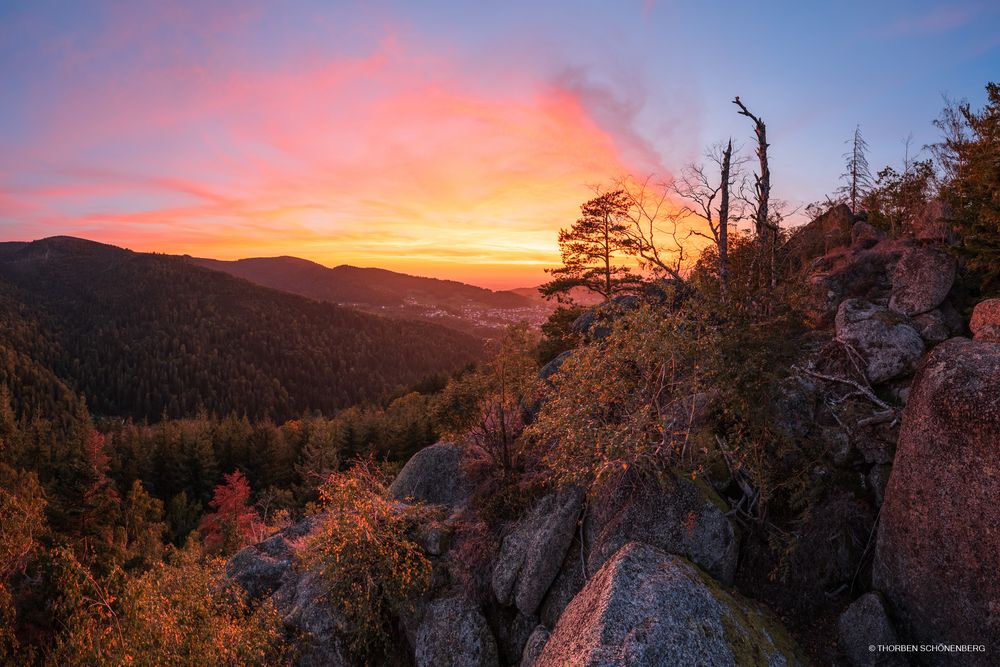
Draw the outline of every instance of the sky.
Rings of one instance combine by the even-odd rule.
[[[557,231],[572,224],[592,189],[625,175],[666,180],[727,137],[749,155],[753,128],[730,101],[737,95],[769,126],[773,194],[794,210],[838,188],[846,142],[858,124],[869,144],[872,167],[901,163],[907,135],[915,153],[938,137],[931,123],[942,109],[942,95],[981,104],[986,82],[1000,78],[1000,2],[675,2],[644,0],[545,2],[214,1],[192,2],[0,0],[0,240],[28,240],[66,234],[148,251],[221,258],[293,255],[332,265],[374,266],[501,289],[538,284],[558,261]]]

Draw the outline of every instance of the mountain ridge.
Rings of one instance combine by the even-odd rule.
[[[400,319],[414,319],[430,321],[484,338],[492,338],[506,325],[523,320],[539,326],[555,307],[538,298],[511,290],[496,291],[456,281],[415,276],[379,268],[342,265],[331,267],[293,256],[284,255],[276,257],[261,257],[236,260],[220,260],[184,256],[190,263],[241,278],[257,284],[321,301],[339,304]]]
[[[285,271],[294,270],[329,279],[340,278],[346,285],[325,284],[316,286],[316,300],[334,301],[339,297],[345,303],[365,302],[350,298],[347,288],[366,290],[371,293],[380,295],[388,306],[397,297],[390,287],[400,291],[422,291],[429,292],[450,290],[468,298],[499,307],[521,307],[529,305],[532,299],[513,290],[494,290],[453,280],[419,276],[394,271],[377,267],[360,267],[343,263],[330,267],[311,260],[289,255],[266,257],[252,257],[235,260],[222,260],[189,256],[191,261],[202,266],[245,277],[281,270]],[[363,279],[381,278],[384,283],[377,286],[361,283]],[[342,296],[338,296],[337,287],[341,288]],[[254,283],[259,281],[249,277]]]
[[[483,346],[476,339],[437,324],[395,320],[273,289],[199,266],[179,256],[135,252],[116,246],[70,237],[52,237],[36,241],[0,243],[0,292],[7,303],[0,326],[0,343],[14,351],[31,350],[33,331],[43,331],[45,342],[32,351],[31,360],[83,395],[97,414],[153,419],[191,415],[202,409],[218,414],[233,412],[264,418],[284,419],[313,410],[328,412],[357,403],[376,400],[431,376],[449,373],[478,358]],[[10,377],[39,377],[23,372]]]

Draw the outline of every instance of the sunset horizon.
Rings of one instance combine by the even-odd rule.
[[[739,93],[768,116],[775,147],[772,162],[792,222],[802,222],[806,203],[821,201],[840,175],[835,164],[856,124],[866,131],[875,163],[900,164],[908,134],[913,155],[931,142],[940,93],[976,101],[996,38],[987,28],[998,13],[978,3],[947,11],[932,6],[904,16],[888,5],[855,27],[838,14],[811,16],[791,28],[733,7],[749,24],[832,59],[833,44],[812,44],[807,31],[827,23],[853,33],[865,52],[843,57],[880,63],[853,73],[829,72],[829,81],[800,77],[799,66],[773,49],[750,51],[730,63],[735,79],[719,78],[713,55],[692,55],[694,14],[666,3],[634,1],[615,11],[597,6],[576,13],[514,5],[509,12],[429,6],[425,14],[393,3],[333,8],[304,2],[284,9],[241,3],[199,9],[181,4],[150,7],[96,3],[93,13],[49,7],[1,9],[4,60],[0,73],[12,93],[0,116],[0,228],[7,239],[29,240],[63,233],[140,250],[226,259],[290,255],[325,264],[367,266],[503,289],[537,285],[560,260],[555,234],[572,223],[593,191],[623,177],[667,181],[688,164],[703,160],[705,148],[731,137],[741,149],[751,138],[729,101]],[[926,70],[938,83],[896,78],[894,96],[885,98],[884,81],[902,64],[872,59],[877,51],[892,50],[918,62],[928,56],[923,41],[949,45],[950,55]],[[776,93],[773,78],[789,78],[790,86]],[[740,49],[725,43],[722,50],[736,56]]]

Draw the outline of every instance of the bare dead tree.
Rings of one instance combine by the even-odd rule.
[[[746,116],[753,121],[757,145],[756,153],[759,164],[759,174],[754,174],[753,200],[754,208],[755,233],[762,246],[766,246],[770,257],[770,280],[772,288],[777,284],[776,250],[777,226],[772,224],[769,214],[770,186],[770,175],[767,151],[769,145],[766,136],[766,126],[762,119],[750,112],[737,95],[732,102],[738,106],[740,115]]]
[[[732,142],[729,138],[726,148],[723,152],[720,179],[721,197],[720,201],[718,231],[716,235],[717,246],[719,255],[719,266],[720,282],[724,293],[728,291],[728,231],[730,207],[730,196],[732,156]]]
[[[623,177],[614,180],[614,187],[623,192],[628,204],[626,235],[629,240],[627,252],[637,258],[642,268],[681,282],[685,281],[682,272],[687,256],[686,240],[691,236],[690,231],[685,229],[680,219],[671,211],[670,189],[667,184],[656,182],[650,176],[641,181]]]
[[[837,191],[849,200],[852,213],[857,213],[859,200],[870,191],[873,185],[873,181],[867,157],[869,147],[862,135],[858,125],[853,135],[847,142],[852,148],[844,156],[846,162],[845,173],[840,176],[846,183]]]
[[[733,147],[730,139],[726,146],[719,145],[711,149],[707,155],[709,162],[714,164],[720,174],[717,181],[704,164],[691,164],[682,169],[680,175],[670,183],[670,189],[685,203],[672,215],[680,221],[693,216],[706,222],[707,232],[697,228],[688,229],[689,235],[705,238],[715,244],[718,255],[718,266],[720,281],[724,292],[728,286],[728,228],[732,217],[739,219],[739,214],[731,216],[732,209],[730,195],[739,166],[739,160],[734,171],[732,157]]]
[[[913,134],[911,131],[902,141],[904,146],[903,161],[902,165],[903,169],[903,175],[908,177],[913,165],[913,156],[911,156],[911,148],[913,141]]]
[[[754,129],[757,142],[756,154],[758,158],[760,173],[754,175],[755,210],[755,233],[759,238],[764,239],[770,235],[769,214],[768,208],[770,195],[770,175],[767,152],[768,145],[766,138],[766,125],[761,119],[750,112],[737,95],[733,101],[740,109],[739,113],[748,117],[754,122]]]

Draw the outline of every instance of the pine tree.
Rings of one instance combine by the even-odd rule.
[[[616,263],[617,256],[628,252],[631,242],[627,234],[629,201],[623,190],[618,190],[602,194],[581,205],[581,217],[568,229],[561,229],[558,238],[563,266],[546,271],[553,276],[553,280],[542,285],[538,290],[546,297],[555,297],[561,301],[571,301],[571,291],[575,288],[583,288],[600,295],[607,301],[617,295],[636,291],[642,280],[627,267]]]
[[[295,472],[299,475],[298,495],[303,499],[310,500],[315,498],[315,491],[319,484],[339,468],[341,452],[345,443],[343,431],[336,422],[325,420],[316,420],[310,425],[310,429],[298,461],[295,466]]]
[[[149,566],[159,560],[163,550],[163,538],[166,531],[166,525],[163,521],[163,502],[148,494],[139,480],[135,480],[132,484],[123,506],[122,517],[126,540],[126,559],[128,564]]]
[[[851,148],[844,156],[846,163],[845,173],[840,177],[846,182],[838,191],[849,202],[852,213],[858,213],[858,204],[872,188],[873,181],[867,157],[867,153],[869,148],[860,131],[860,126],[856,126],[852,139],[847,141]]]
[[[166,516],[167,536],[171,544],[178,546],[182,546],[191,532],[197,527],[202,511],[202,504],[196,500],[190,500],[186,492],[182,491],[172,497],[168,505]]]

